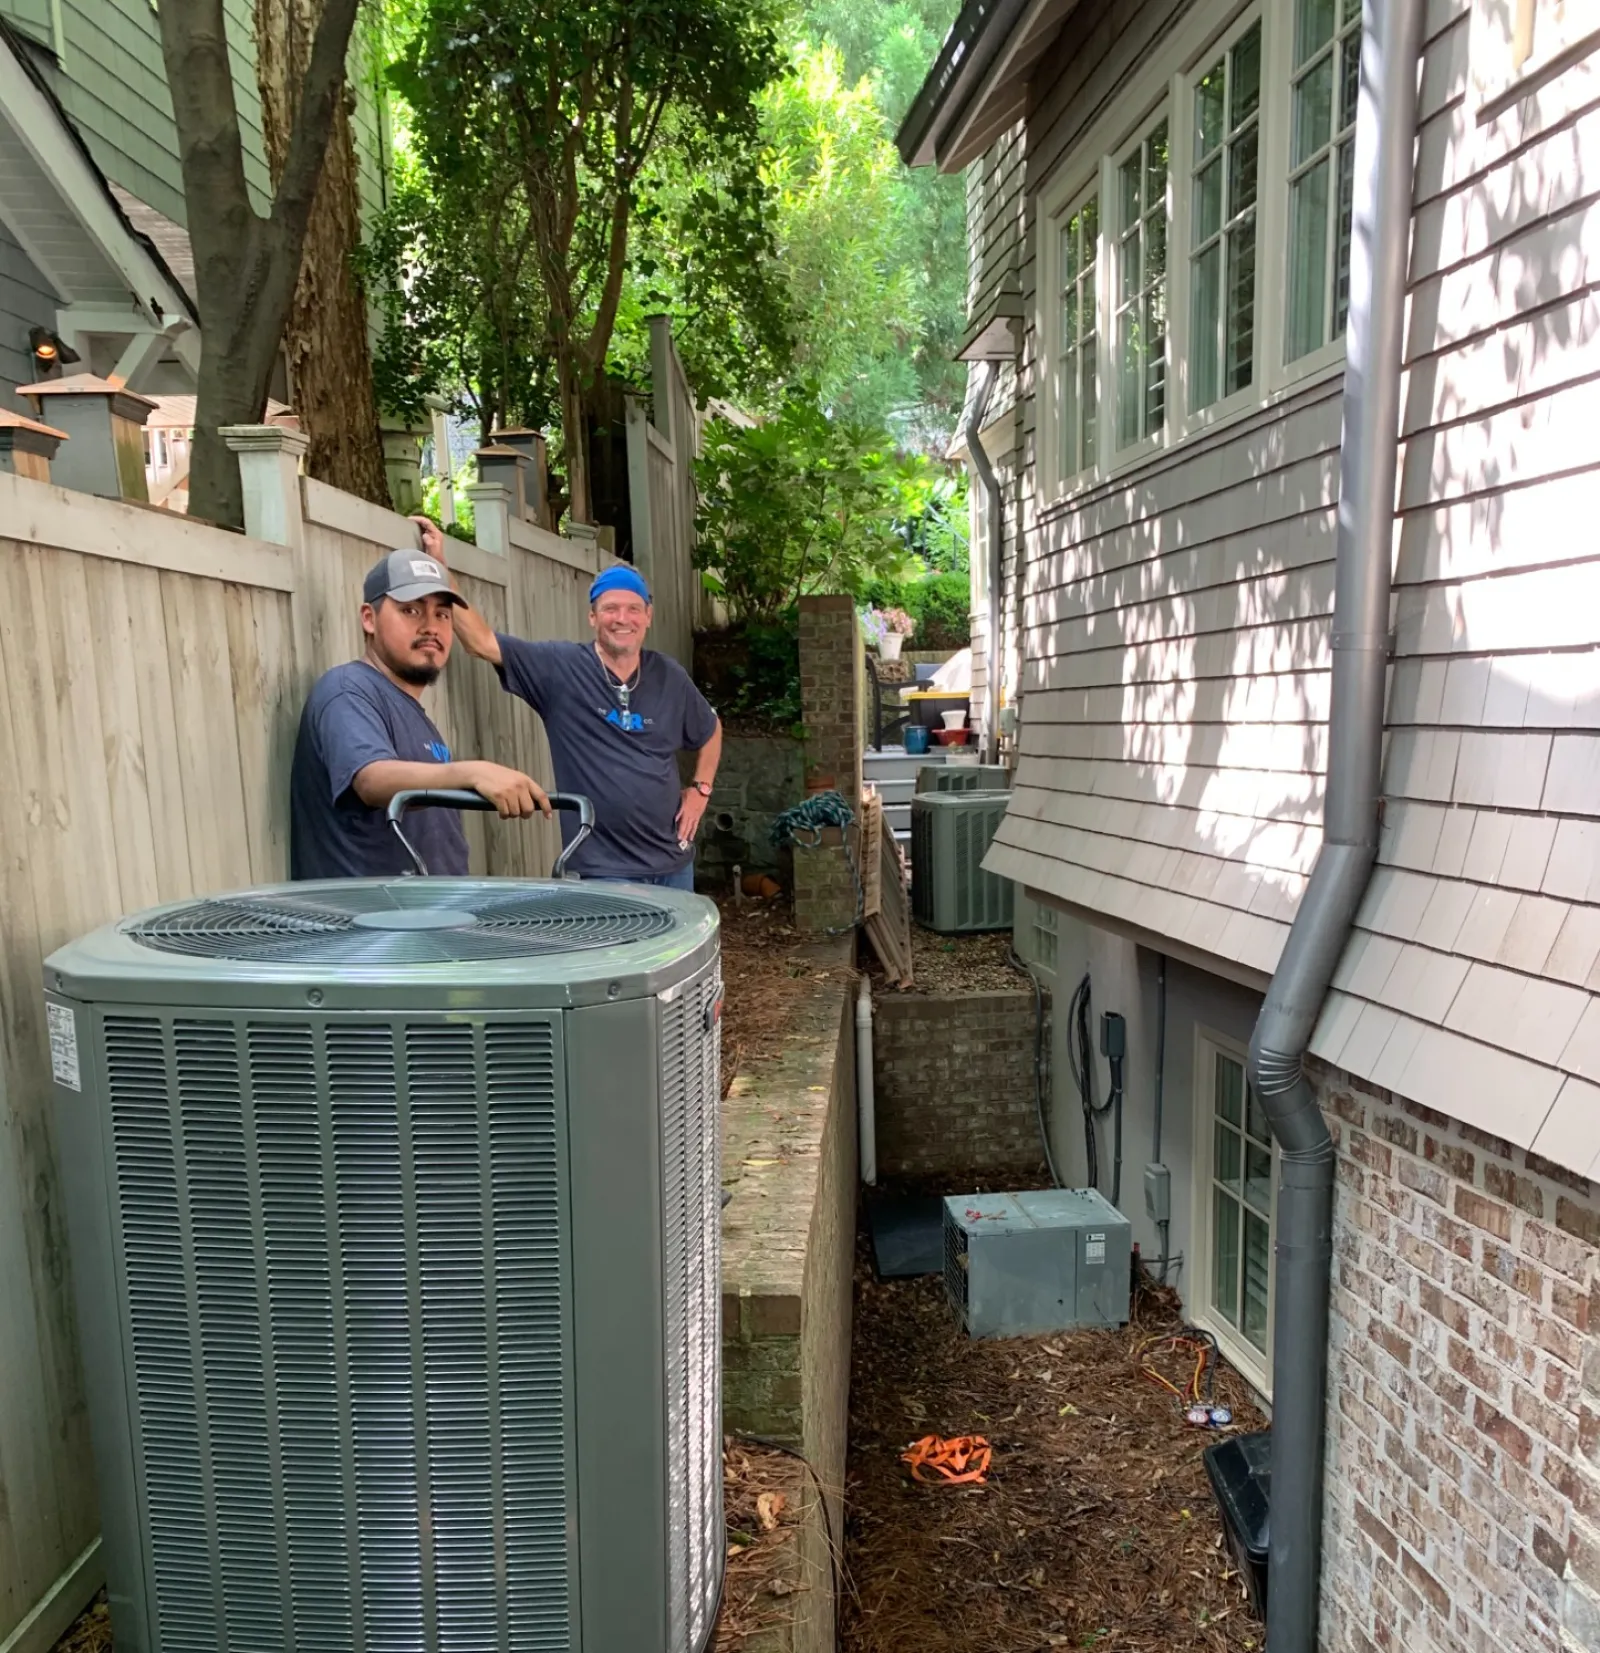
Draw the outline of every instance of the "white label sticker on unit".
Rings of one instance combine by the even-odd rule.
[[[54,1003],[47,1003],[47,1012],[52,1071],[55,1081],[75,1091],[82,1090],[75,1013],[70,1007]]]
[[[1092,1234],[1085,1237],[1085,1263],[1105,1263],[1106,1245],[1105,1236],[1101,1234],[1097,1235]]]

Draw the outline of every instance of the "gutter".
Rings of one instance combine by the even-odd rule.
[[[1350,295],[1344,392],[1332,647],[1332,685],[1323,844],[1250,1042],[1249,1073],[1280,1148],[1267,1629],[1271,1653],[1316,1653],[1322,1529],[1334,1155],[1331,1138],[1304,1071],[1305,1054],[1377,854],[1405,305],[1424,0],[1365,0],[1355,162]]]
[[[984,761],[992,763],[999,761],[999,725],[998,704],[1002,683],[1002,642],[1003,504],[997,479],[982,440],[982,428],[997,377],[994,362],[984,362],[975,400],[965,426],[964,434],[975,478],[983,495],[989,526],[989,605],[986,662],[987,683],[984,718]]]

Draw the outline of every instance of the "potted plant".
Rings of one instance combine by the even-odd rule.
[[[867,639],[877,650],[882,660],[898,661],[904,641],[914,633],[916,626],[914,618],[901,608],[894,607],[880,610],[875,608],[868,611],[863,622]]]

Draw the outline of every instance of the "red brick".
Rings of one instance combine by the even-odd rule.
[[[1592,1205],[1573,1200],[1562,1194],[1557,1200],[1556,1213],[1556,1223],[1559,1228],[1583,1241],[1591,1247],[1600,1248],[1600,1211]]]
[[[1348,1140],[1348,1152],[1353,1160],[1385,1178],[1390,1177],[1392,1164],[1392,1152],[1386,1144],[1378,1142],[1358,1131],[1351,1130]]]
[[[1546,1277],[1541,1271],[1506,1248],[1485,1239],[1482,1246],[1482,1266],[1494,1276],[1534,1302],[1542,1302]]]
[[[1448,1130],[1452,1123],[1451,1117],[1409,1100],[1404,1100],[1401,1104],[1404,1112],[1428,1125],[1440,1130]]]
[[[1396,1535],[1358,1499],[1354,1502],[1356,1526],[1392,1561],[1397,1560],[1399,1546]]]
[[[1449,1185],[1444,1174],[1435,1168],[1415,1159],[1403,1158],[1399,1161],[1397,1174],[1402,1184],[1442,1206],[1448,1203]]]
[[[1526,1156],[1526,1164],[1529,1172],[1567,1187],[1585,1198],[1589,1196],[1592,1186],[1589,1179],[1530,1151]]]
[[[1501,1366],[1531,1381],[1537,1366],[1537,1355],[1535,1351],[1499,1325],[1486,1321],[1482,1324],[1478,1347],[1487,1350]]]
[[[1455,1216],[1472,1226],[1486,1231],[1503,1240],[1509,1240],[1511,1233],[1511,1213],[1508,1207],[1466,1188],[1457,1188],[1454,1204]]]
[[[1531,1179],[1517,1175],[1510,1166],[1488,1163],[1484,1166],[1484,1184],[1488,1192],[1536,1217],[1544,1217],[1544,1191]]]
[[[1479,1267],[1462,1261],[1452,1263],[1450,1285],[1456,1294],[1470,1301],[1502,1323],[1510,1323],[1511,1299],[1507,1290]]]
[[[1574,1523],[1570,1531],[1565,1556],[1577,1578],[1593,1590],[1600,1591],[1600,1533],[1582,1523]]]
[[[1498,1369],[1477,1357],[1466,1345],[1452,1338],[1447,1355],[1449,1367],[1479,1390],[1493,1398],[1499,1396],[1503,1387],[1503,1379]]]
[[[1547,1443],[1568,1456],[1575,1454],[1578,1446],[1578,1430],[1570,1416],[1559,1411],[1526,1389],[1519,1386],[1512,1391],[1512,1409],[1517,1419]]]
[[[1446,1326],[1459,1337],[1468,1337],[1470,1328],[1470,1314],[1465,1306],[1430,1282],[1424,1281],[1419,1286],[1419,1302],[1423,1312]]]
[[[1519,1463],[1525,1466],[1532,1460],[1532,1442],[1524,1430],[1504,1414],[1480,1398],[1474,1403],[1474,1425],[1479,1433],[1487,1437]]]
[[[1440,1615],[1448,1619],[1451,1603],[1449,1593],[1441,1582],[1410,1552],[1406,1551],[1401,1558],[1401,1569],[1404,1576]]]
[[[1574,1280],[1587,1284],[1595,1252],[1591,1246],[1567,1234],[1537,1222],[1529,1221],[1524,1226],[1520,1249],[1529,1257],[1550,1267]]]
[[[1374,1114],[1369,1127],[1374,1136],[1380,1137],[1393,1146],[1412,1154],[1416,1152],[1418,1144],[1418,1133],[1416,1127],[1405,1120],[1391,1115],[1380,1115]]]
[[[1370,1340],[1382,1347],[1389,1356],[1409,1371],[1413,1351],[1411,1343],[1394,1328],[1384,1324],[1376,1318],[1371,1318],[1368,1325],[1368,1335]]]
[[[1551,1308],[1554,1314],[1580,1332],[1586,1332],[1590,1322],[1590,1296],[1588,1292],[1578,1290],[1560,1279],[1552,1282]]]
[[[1456,1255],[1468,1260],[1473,1257],[1473,1237],[1471,1231],[1440,1211],[1427,1207],[1420,1212],[1418,1225],[1423,1236]]]
[[[1348,1091],[1336,1091],[1326,1097],[1324,1106],[1343,1120],[1358,1127],[1364,1127],[1366,1120],[1366,1109],[1364,1104]]]
[[[1475,1157],[1470,1150],[1436,1137],[1429,1136],[1424,1139],[1424,1155],[1428,1160],[1437,1162],[1449,1175],[1462,1182],[1470,1184],[1474,1181],[1476,1162]],[[1442,1116],[1437,1116],[1437,1122],[1441,1127],[1449,1125],[1449,1121]]]
[[[1436,1246],[1414,1234],[1402,1233],[1398,1238],[1398,1250],[1401,1257],[1421,1274],[1434,1281],[1443,1282],[1447,1277],[1447,1265],[1445,1253]]]
[[[1516,1152],[1514,1145],[1508,1141],[1461,1122],[1457,1127],[1463,1139],[1471,1143],[1484,1152],[1494,1155],[1503,1160],[1510,1161],[1514,1159]]]

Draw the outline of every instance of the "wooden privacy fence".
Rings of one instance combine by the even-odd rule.
[[[385,549],[417,543],[405,519],[295,475],[296,432],[262,431],[241,458],[247,486],[248,536],[0,473],[0,870],[0,1651],[43,1653],[98,1583],[98,1521],[49,1114],[52,1103],[41,994],[41,960],[70,937],[148,905],[287,877],[289,764],[302,701],[317,675],[362,650],[358,610],[362,576]],[[499,628],[532,638],[587,637],[587,586],[597,566],[593,545],[564,540],[491,508],[477,546],[446,542],[466,595]],[[549,782],[548,753],[533,713],[502,691],[492,670],[457,651],[428,705],[454,752],[518,766]],[[555,828],[466,816],[475,870],[519,876],[546,872],[556,843]]]
[[[691,663],[701,584],[692,563],[697,503],[694,463],[698,447],[699,419],[694,397],[672,340],[669,318],[651,318],[651,400],[630,396],[626,404],[629,496],[634,563],[651,587],[655,610],[653,633],[657,647],[671,654],[688,669]]]

